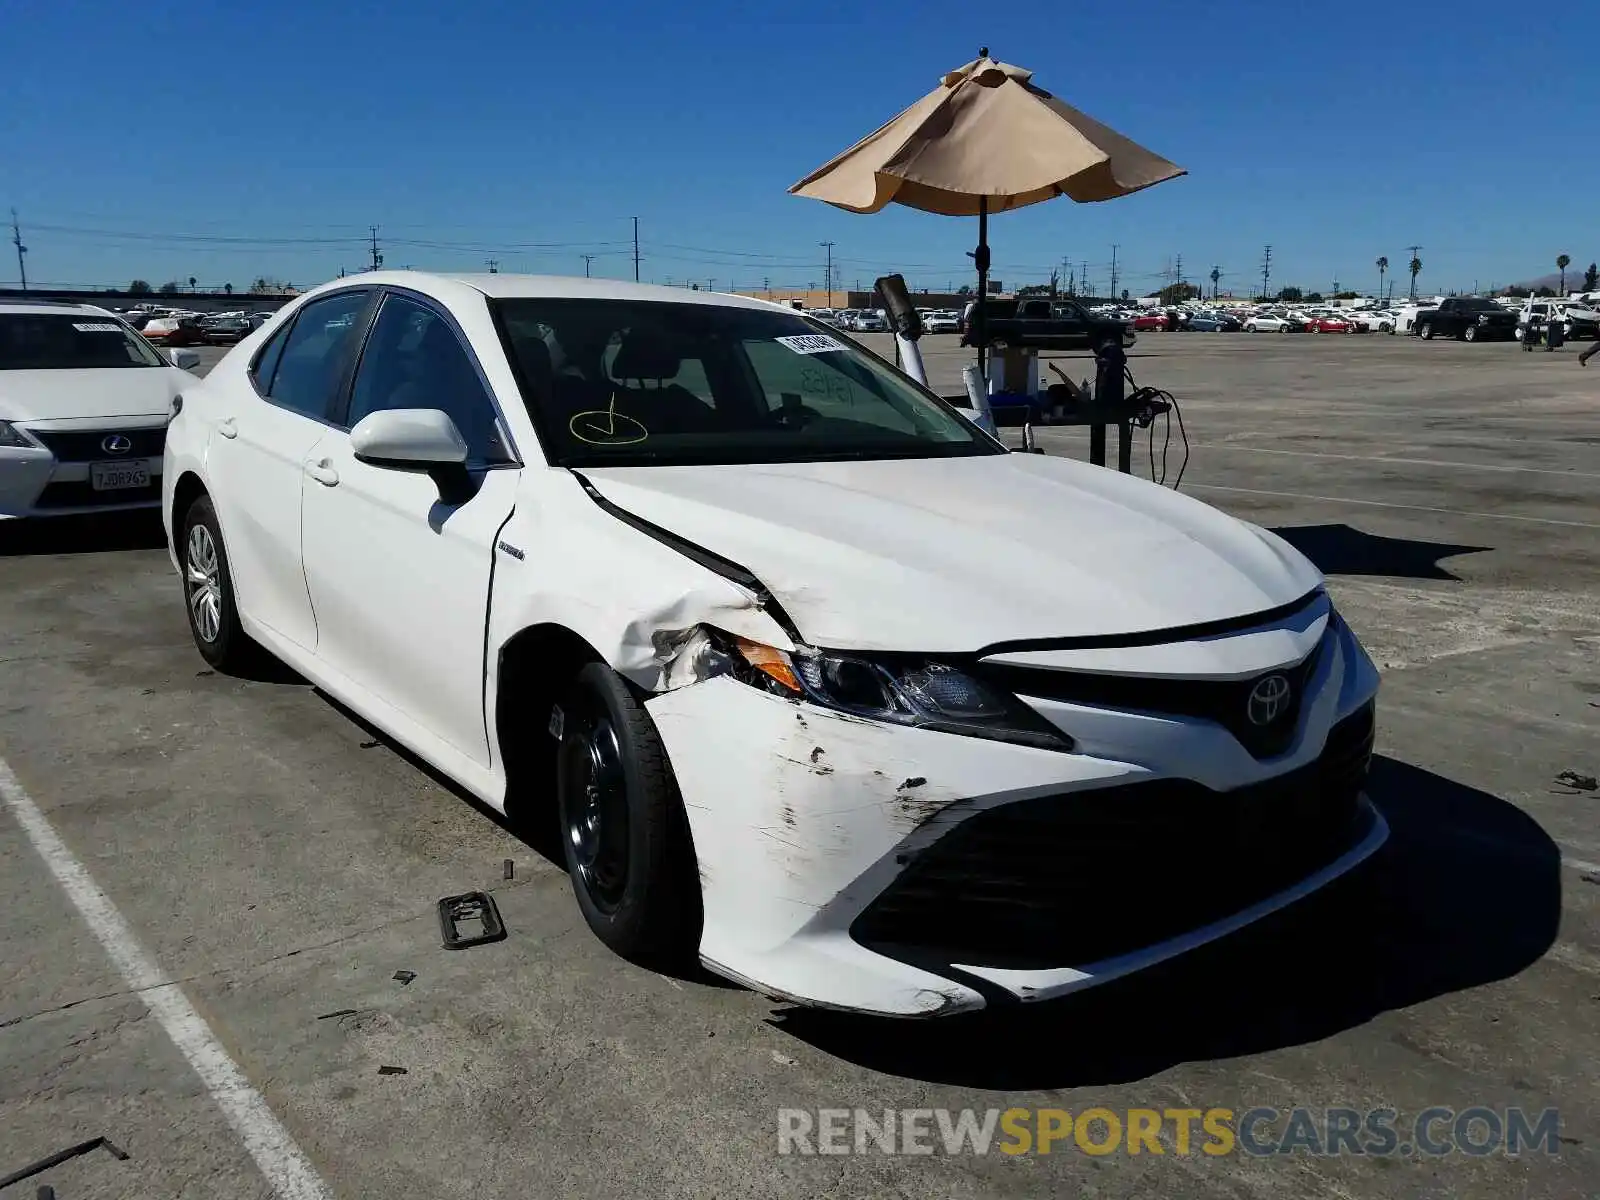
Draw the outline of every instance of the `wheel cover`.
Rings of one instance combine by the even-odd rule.
[[[207,644],[215,643],[221,633],[221,582],[219,558],[216,545],[208,528],[202,524],[195,524],[189,531],[186,548],[185,577],[188,606],[194,631]]]
[[[580,734],[570,752],[572,768],[565,806],[565,832],[577,876],[589,898],[601,912],[612,913],[620,906],[628,879],[629,810],[623,758],[614,727],[608,717],[598,717]]]

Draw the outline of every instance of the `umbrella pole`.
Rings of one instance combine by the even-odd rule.
[[[987,355],[987,339],[986,300],[989,253],[987,242],[988,207],[986,195],[979,197],[979,231],[978,246],[973,255],[977,269],[978,291],[974,323],[977,335],[977,362],[980,379],[987,385],[986,359]]]

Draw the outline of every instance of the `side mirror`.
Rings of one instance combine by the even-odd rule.
[[[164,355],[173,367],[186,371],[198,368],[201,364],[201,357],[195,350],[174,348],[163,351]]]
[[[373,412],[361,419],[350,432],[352,449],[356,460],[381,468],[429,474],[438,489],[441,501],[449,505],[461,504],[472,498],[476,490],[473,479],[464,466],[470,454],[468,445],[449,415],[439,409],[396,409]]]
[[[393,409],[370,413],[356,424],[350,434],[352,448],[356,459],[371,465],[395,469],[423,471],[464,465],[469,455],[468,445],[447,413],[437,409]]]

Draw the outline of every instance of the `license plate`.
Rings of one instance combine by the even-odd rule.
[[[96,462],[89,464],[92,490],[103,491],[147,487],[152,483],[148,461],[140,460],[128,462]]]

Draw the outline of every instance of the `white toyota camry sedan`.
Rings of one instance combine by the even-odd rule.
[[[800,313],[756,300],[597,280],[375,272],[310,291],[187,390],[166,440],[163,510],[198,651],[223,671],[270,651],[498,810],[557,813],[577,903],[593,932],[623,955],[657,960],[696,954],[708,968],[774,997],[856,1011],[926,1017],[1059,995],[1142,968],[1243,925],[1327,883],[1376,850],[1388,829],[1363,792],[1374,734],[1376,671],[1308,561],[1275,535],[1154,484],[1061,458],[1013,452],[879,358]]]
[[[174,398],[197,379],[178,367],[198,365],[199,356],[190,350],[171,350],[165,357],[113,313],[87,305],[38,301],[0,302],[0,520],[155,507],[159,500],[164,435]]]

